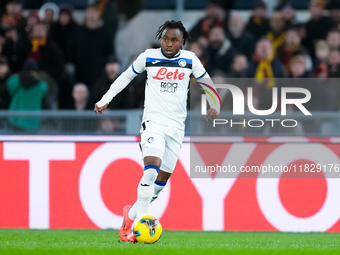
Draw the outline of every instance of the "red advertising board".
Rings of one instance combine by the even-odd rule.
[[[298,168],[307,164],[324,167],[326,171],[316,171],[314,178],[304,178],[305,171],[301,171],[299,178],[291,173],[282,172],[275,178],[259,178],[259,173],[251,172],[239,172],[232,178],[218,178],[218,174],[209,174],[204,178],[190,178],[190,144],[187,138],[183,145],[180,157],[173,175],[160,196],[150,207],[149,213],[159,219],[165,229],[180,230],[285,231],[306,232],[317,231],[340,232],[340,175],[336,178],[340,161],[340,145],[337,138],[318,139],[301,137],[297,138],[243,138],[239,137],[220,143],[194,143],[194,150],[205,165],[228,164],[246,167],[274,164],[279,160]],[[76,229],[119,228],[122,221],[122,207],[127,204],[133,204],[136,198],[136,189],[143,172],[142,159],[138,144],[138,137],[112,137],[108,138],[82,137],[39,137],[3,137],[0,146],[0,228],[24,228],[53,229],[72,228]],[[330,178],[331,170],[334,175]]]

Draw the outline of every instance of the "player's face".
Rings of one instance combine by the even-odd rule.
[[[174,29],[166,28],[163,32],[163,33],[161,41],[161,47],[166,57],[171,58],[176,55],[182,46],[184,42],[182,33],[178,28]]]

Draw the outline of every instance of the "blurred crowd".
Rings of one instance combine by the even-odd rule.
[[[246,87],[253,87],[253,103],[255,108],[261,110],[270,109],[272,104],[272,88],[289,86],[306,88],[311,92],[312,98],[305,106],[310,111],[326,111],[339,110],[340,84],[336,78],[340,78],[340,1],[328,1],[328,6],[326,11],[326,3],[322,0],[310,0],[309,5],[310,19],[304,23],[298,23],[296,16],[296,12],[290,2],[282,0],[269,18],[267,15],[266,4],[259,0],[253,8],[251,17],[246,21],[238,14],[229,13],[219,6],[213,3],[209,4],[205,10],[206,16],[198,21],[190,33],[192,40],[188,50],[194,51],[199,57],[216,84],[222,84],[227,83],[236,85],[240,87],[244,86],[244,94],[247,94]],[[223,104],[222,109],[232,109],[232,99],[231,95],[220,90]],[[200,93],[197,85],[191,87],[197,91],[197,97]],[[294,99],[300,95],[292,95]],[[194,105],[195,108],[201,105]],[[195,97],[195,93],[190,94]]]
[[[98,101],[123,70],[119,61],[115,56],[114,40],[119,21],[119,13],[116,0],[97,0],[85,10],[86,16],[84,24],[78,24],[74,18],[73,7],[67,4],[44,3],[39,10],[30,10],[28,15],[23,16],[23,7],[20,0],[7,0],[3,10],[0,10],[1,19],[0,30],[0,110],[23,110],[60,109],[86,110],[93,108],[94,103]],[[191,38],[185,48],[195,52],[216,83],[226,83],[229,79],[254,78],[253,89],[254,105],[258,109],[267,109],[271,107],[272,87],[291,86],[285,82],[281,84],[271,79],[278,78],[292,78],[297,81],[301,78],[312,78],[311,82],[299,84],[312,92],[312,99],[307,110],[340,110],[340,87],[335,78],[340,78],[340,1],[328,1],[328,7],[323,0],[310,0],[309,5],[310,19],[304,23],[299,23],[296,18],[296,12],[289,1],[281,1],[269,18],[266,5],[263,1],[256,1],[250,19],[245,21],[242,16],[229,11],[215,1],[208,4],[205,9],[205,16],[196,22],[193,28],[189,31]],[[145,74],[139,76],[111,102],[109,109],[130,109],[143,107]],[[221,92],[222,100],[226,101],[226,107],[232,106],[228,93]],[[195,96],[197,85],[192,81],[193,90],[190,95]],[[131,56],[130,63],[137,57]],[[159,47],[158,43],[151,47]]]
[[[97,98],[99,94],[106,90],[119,74],[120,68],[118,60],[115,58],[114,41],[119,19],[116,2],[111,0],[99,0],[86,8],[86,22],[82,26],[76,22],[73,15],[73,6],[66,4],[57,5],[53,3],[46,3],[38,10],[31,10],[26,18],[23,14],[22,4],[20,0],[8,0],[1,18],[0,37],[0,109],[20,110],[63,109],[85,110],[93,108],[93,103]]]

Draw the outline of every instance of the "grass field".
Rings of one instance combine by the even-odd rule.
[[[4,229],[0,231],[0,255],[11,254],[76,254],[93,254],[97,255],[108,254],[160,254],[158,255],[169,254],[173,255],[182,254],[243,254],[323,254],[340,254],[340,234],[328,233],[289,233],[267,232],[195,232],[173,231],[164,231],[161,239],[156,243],[151,245],[126,243],[119,241],[118,231],[112,230],[8,230]]]

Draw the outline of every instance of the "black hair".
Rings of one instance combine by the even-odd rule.
[[[328,34],[331,33],[339,33],[339,31],[335,28],[333,28],[329,30],[328,33]]]
[[[183,45],[185,45],[186,40],[191,38],[190,37],[189,33],[186,30],[181,21],[177,21],[171,20],[172,21],[167,20],[163,25],[161,25],[156,33],[155,39],[160,40],[162,36],[163,31],[167,28],[174,29],[179,29],[182,33],[184,42]]]
[[[111,56],[109,56],[107,62],[105,63],[119,63],[118,59],[113,55]]]

